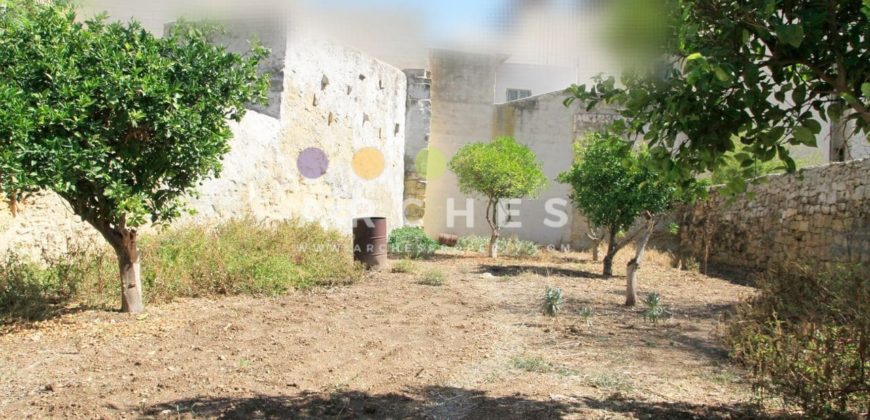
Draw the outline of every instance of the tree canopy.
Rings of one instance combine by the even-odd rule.
[[[604,261],[604,276],[612,276],[612,262],[616,253],[633,239],[640,231],[631,236],[628,232],[641,216],[646,215],[649,219],[662,213],[670,207],[672,203],[680,198],[679,189],[645,162],[651,157],[645,151],[635,152],[632,144],[615,135],[604,132],[591,132],[583,141],[576,143],[577,162],[567,171],[559,175],[558,181],[572,186],[571,199],[592,226],[606,229],[609,237],[608,251]],[[627,234],[623,241],[616,241],[620,233]]]
[[[658,60],[652,66],[636,66],[619,76],[600,77],[592,86],[571,86],[567,103],[581,101],[591,108],[602,102],[615,106],[622,117],[610,128],[643,137],[649,144],[651,153],[664,170],[672,175],[689,178],[695,173],[713,170],[722,163],[722,156],[735,148],[734,139],[746,146],[737,156],[749,170],[758,161],[781,160],[789,171],[796,170],[788,145],[815,145],[823,121],[848,122],[866,135],[870,132],[870,17],[870,0],[658,0],[654,16],[662,18],[660,25],[647,21],[654,29],[625,27],[616,31],[622,34],[621,42],[651,51]],[[641,0],[621,0],[615,7],[629,6]]]
[[[209,42],[207,32],[189,24],[176,25],[165,38],[156,38],[137,23],[108,23],[104,16],[82,22],[76,19],[75,8],[66,3],[19,0],[0,5],[0,100],[4,105],[0,115],[0,190],[13,201],[19,193],[44,189],[56,192],[70,204],[74,212],[96,228],[122,257],[122,270],[138,265],[138,252],[135,247],[136,229],[146,223],[167,223],[181,214],[186,198],[203,179],[218,175],[221,169],[221,158],[228,152],[231,133],[228,120],[239,121],[245,113],[245,104],[265,98],[267,79],[257,73],[258,64],[268,51],[255,45],[250,55],[239,56]]]
[[[486,214],[493,232],[490,253],[495,258],[495,245],[500,227],[497,213],[499,202],[504,199],[533,197],[547,186],[548,182],[542,171],[542,166],[531,149],[510,137],[500,137],[489,143],[474,143],[463,146],[449,163],[449,167],[457,176],[460,189],[463,193],[472,195],[477,194],[487,199],[488,203]]]

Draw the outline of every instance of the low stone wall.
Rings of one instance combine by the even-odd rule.
[[[710,200],[698,204],[681,215],[681,243],[683,251],[703,262],[705,253],[709,255],[709,264],[756,270],[798,263],[817,268],[829,262],[870,264],[870,159],[845,162],[802,170],[799,174],[770,176],[760,183],[750,186],[745,194],[730,199],[714,192]]]

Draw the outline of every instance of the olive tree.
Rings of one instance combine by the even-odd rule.
[[[603,277],[610,278],[613,274],[613,261],[618,252],[636,238],[640,237],[636,246],[636,255],[628,264],[628,275],[626,305],[633,306],[636,302],[636,275],[639,268],[648,242],[661,216],[676,198],[678,189],[653,170],[644,160],[649,158],[647,153],[634,151],[631,143],[611,134],[600,132],[593,132],[576,145],[577,158],[575,164],[567,171],[559,175],[559,181],[571,185],[573,191],[571,197],[576,206],[592,225],[605,230],[608,242],[607,249],[603,262]],[[631,229],[641,217],[644,221],[642,227]]]
[[[449,163],[449,168],[457,175],[460,189],[464,194],[478,194],[487,200],[486,217],[492,232],[489,248],[489,256],[495,259],[498,255],[498,247],[497,243],[502,225],[498,215],[498,208],[502,200],[535,196],[547,186],[547,180],[542,171],[542,164],[538,162],[533,151],[510,137],[500,137],[489,143],[474,143],[463,146]]]
[[[122,311],[138,312],[143,310],[138,231],[145,223],[166,224],[185,211],[185,200],[203,179],[217,175],[221,169],[221,159],[229,150],[230,129],[227,120],[241,120],[247,103],[265,98],[267,79],[257,73],[258,64],[268,53],[257,45],[245,56],[233,54],[209,42],[207,32],[192,25],[177,25],[165,38],[157,38],[135,23],[107,23],[104,17],[79,22],[74,8],[65,2],[18,0],[0,6],[0,147],[0,188],[9,200],[26,192],[51,190],[67,201],[74,212],[101,234],[118,255],[122,290]]]

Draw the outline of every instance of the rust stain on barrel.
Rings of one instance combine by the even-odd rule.
[[[353,231],[354,241],[354,259],[361,262],[370,270],[380,270],[385,268],[388,263],[387,232],[387,222],[386,218],[380,217],[363,218],[355,219]]]

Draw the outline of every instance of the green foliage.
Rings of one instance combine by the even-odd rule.
[[[479,194],[491,200],[534,196],[547,186],[547,180],[542,171],[542,164],[538,162],[534,153],[526,146],[509,137],[500,137],[489,143],[474,143],[463,146],[449,163],[449,168],[457,175],[461,191],[466,194]]]
[[[835,266],[822,270],[805,268],[772,271],[758,281],[759,294],[739,307],[736,319],[731,323],[728,338],[735,359],[753,370],[757,387],[781,396],[786,402],[797,404],[811,418],[839,418],[858,417],[870,411],[870,304],[870,278],[866,274],[866,267],[858,266],[853,267]]]
[[[855,123],[858,129],[870,135],[870,86],[866,75],[870,72],[866,34],[870,32],[870,8],[866,1],[754,0],[739,2],[717,2],[686,0],[659,0],[656,6],[646,5],[644,9],[658,9],[666,14],[652,30],[639,30],[631,19],[621,19],[621,43],[650,51],[648,55],[658,59],[653,65],[630,69],[621,75],[618,87],[615,77],[598,78],[592,86],[571,86],[566,104],[581,100],[590,109],[602,102],[614,106],[621,117],[610,128],[615,131],[642,135],[658,165],[674,179],[692,179],[694,174],[714,171],[722,165],[725,154],[735,151],[734,138],[745,146],[744,153],[736,155],[748,179],[754,162],[783,161],[787,170],[794,171],[796,166],[787,145],[814,145],[821,130],[820,120],[831,121],[842,117]],[[619,0],[614,7],[626,7],[626,3],[651,3],[638,0]]]
[[[497,246],[501,255],[513,258],[531,258],[536,257],[539,253],[538,245],[533,242],[521,240],[517,238],[504,238],[500,237],[497,242]],[[489,245],[490,239],[475,235],[461,237],[458,241],[455,249],[469,252],[484,253]]]
[[[179,25],[164,38],[156,38],[137,24],[108,23],[102,18],[78,22],[73,7],[63,3],[16,0],[0,11],[0,99],[5,105],[0,117],[0,187],[7,193],[51,189],[69,201],[74,211],[90,222],[98,221],[115,226],[135,227],[150,222],[162,223],[174,219],[184,207],[183,199],[205,178],[219,174],[221,157],[228,152],[231,134],[227,120],[241,120],[247,103],[264,98],[267,79],[257,74],[257,65],[268,52],[257,46],[248,58],[233,54],[208,42],[207,33],[190,25]]]
[[[441,286],[446,282],[446,277],[443,272],[435,269],[427,270],[420,278],[418,282],[420,284],[430,286]]]
[[[722,162],[711,174],[711,182],[716,185],[723,185],[725,189],[720,189],[721,192],[731,195],[745,191],[747,182],[753,179],[776,173],[785,171],[785,168],[779,160],[763,161],[745,151],[746,147],[736,141],[734,151],[727,152],[723,156]]]
[[[318,225],[290,221],[266,225],[247,219],[228,222],[213,228],[194,226],[165,231],[155,236],[142,238],[142,254],[152,263],[142,268],[144,281],[148,286],[146,297],[150,303],[168,302],[176,298],[247,294],[258,295],[278,295],[295,288],[345,284],[360,280],[364,272],[361,266],[353,262],[349,240],[338,232],[324,230]],[[89,250],[79,249],[41,264],[29,263],[10,256],[0,266],[0,322],[42,320],[73,304],[113,309],[112,303],[117,300],[117,287],[106,287],[117,283],[117,263],[106,249]]]
[[[403,259],[394,263],[391,270],[394,273],[410,274],[416,272],[417,268],[416,264],[412,260],[408,259]]]
[[[428,237],[422,229],[413,227],[402,227],[391,232],[388,241],[388,247],[391,253],[408,258],[417,259],[425,258],[434,255],[436,251],[440,249],[438,242]]]
[[[632,150],[632,145],[611,134],[595,132],[589,134],[583,142],[577,144],[577,161],[570,169],[559,176],[558,181],[571,185],[573,189],[571,197],[577,207],[590,222],[595,226],[608,228],[610,232],[621,232],[629,229],[643,212],[658,214],[666,210],[677,197],[677,189],[665,181],[648,166],[642,163],[648,156],[644,153],[637,153]]]
[[[643,300],[646,307],[642,315],[645,320],[653,322],[655,324],[662,320],[666,320],[671,318],[672,314],[667,306],[663,305],[661,295],[655,292],[647,294],[647,298]]]
[[[561,289],[557,288],[547,287],[542,304],[543,313],[548,316],[555,317],[558,315],[561,310],[564,303],[563,292]]]

